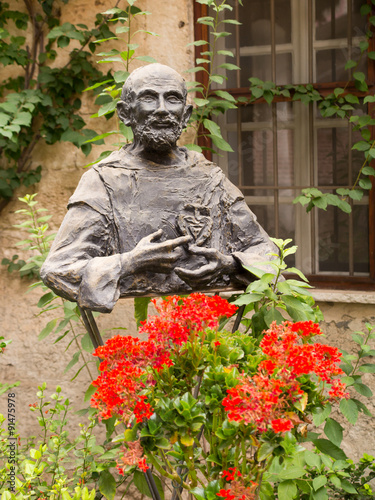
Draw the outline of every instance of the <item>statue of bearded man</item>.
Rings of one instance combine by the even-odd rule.
[[[253,266],[270,258],[268,254],[275,251],[275,247],[246,204],[240,191],[228,181],[221,169],[198,153],[177,146],[177,142],[191,115],[192,106],[186,104],[187,91],[184,79],[171,68],[158,64],[151,64],[136,70],[130,75],[123,88],[121,99],[117,106],[119,118],[133,130],[134,141],[115,152],[85,173],[68,204],[68,211],[41,272],[42,280],[59,295],[79,304],[83,308],[110,313],[119,297],[184,294],[196,291],[215,291],[241,289],[255,277],[242,266]]]

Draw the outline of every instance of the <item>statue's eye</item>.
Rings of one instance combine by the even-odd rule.
[[[143,95],[141,99],[142,101],[150,103],[155,101],[155,97],[151,95]]]
[[[174,104],[178,104],[182,101],[176,96],[170,95],[172,96],[168,96],[167,99],[168,102]]]

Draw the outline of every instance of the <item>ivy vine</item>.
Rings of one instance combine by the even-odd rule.
[[[0,84],[0,96],[3,100],[0,104],[0,210],[4,208],[20,185],[30,186],[40,180],[42,165],[32,169],[33,150],[42,139],[47,145],[52,145],[59,141],[68,141],[88,155],[93,145],[85,141],[96,136],[96,132],[86,127],[85,121],[79,113],[82,104],[81,95],[87,85],[103,85],[112,77],[111,70],[105,74],[98,69],[91,56],[97,49],[96,39],[109,39],[116,35],[111,31],[110,22],[121,21],[120,17],[114,20],[112,15],[97,13],[94,26],[89,27],[84,24],[60,23],[61,9],[58,3],[53,0],[23,0],[25,12],[12,10],[6,2],[0,2],[0,63],[7,69],[12,68],[11,75]],[[72,43],[68,59],[60,57],[62,51]],[[31,42],[26,33],[32,33]],[[69,0],[63,0],[63,4],[67,4]]]

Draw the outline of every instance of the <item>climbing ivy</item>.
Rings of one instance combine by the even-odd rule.
[[[42,165],[32,168],[33,153],[37,144],[42,140],[48,145],[52,145],[59,141],[68,141],[88,155],[93,144],[85,142],[98,134],[87,127],[85,121],[79,112],[82,105],[81,94],[88,84],[94,86],[97,91],[113,76],[110,70],[105,74],[98,69],[91,56],[97,49],[96,40],[110,39],[116,35],[112,31],[112,24],[124,21],[120,16],[97,13],[94,25],[89,27],[84,24],[60,23],[61,4],[52,0],[23,0],[24,11],[11,9],[8,3],[0,1],[0,64],[5,67],[4,74],[11,75],[0,83],[0,161],[0,210],[8,203],[17,188],[21,185],[29,186],[39,181],[41,177]],[[66,47],[69,47],[68,59],[66,55]],[[67,4],[69,0],[63,0],[63,4]]]
[[[135,22],[140,16],[147,16],[151,14],[149,11],[145,11],[134,5],[137,0],[126,0],[128,5],[124,10],[117,8],[113,8],[106,11],[103,15],[113,15],[111,22],[120,21],[124,24],[116,28],[116,35],[112,36],[110,39],[120,41],[122,50],[113,49],[99,53],[98,64],[113,64],[114,61],[122,64],[123,69],[116,71],[111,79],[105,82],[108,85],[102,88],[96,101],[100,106],[99,110],[91,117],[97,117],[106,116],[108,119],[115,115],[116,107],[121,95],[122,88],[130,73],[130,64],[135,60],[153,63],[157,61],[152,57],[145,55],[136,55],[139,44],[133,39],[140,35],[159,36],[158,34],[147,30],[134,28]],[[132,129],[121,122],[117,117],[116,123],[117,129],[96,136],[87,140],[85,144],[102,140],[109,136],[118,135],[118,141],[110,146],[118,148],[131,141],[133,137]],[[96,160],[86,166],[90,166],[109,156],[113,149],[102,152]],[[98,88],[98,83],[85,89],[86,92]],[[94,43],[102,44],[109,39],[100,39]]]
[[[217,64],[217,56],[235,57],[232,51],[218,49],[218,39],[230,36],[229,32],[224,30],[226,24],[241,24],[237,20],[228,18],[223,19],[220,14],[226,11],[233,12],[233,7],[225,0],[196,0],[201,4],[207,5],[213,15],[209,15],[198,18],[197,23],[206,27],[208,34],[207,39],[197,40],[189,44],[201,48],[200,57],[196,58],[196,66],[187,71],[190,73],[200,73],[204,77],[199,81],[188,82],[190,92],[195,94],[193,100],[195,105],[189,125],[194,131],[193,143],[186,146],[190,149],[198,151],[206,150],[215,151],[209,145],[201,146],[197,145],[198,140],[203,137],[209,139],[217,150],[228,151],[233,151],[231,146],[223,139],[219,125],[212,118],[226,112],[229,109],[236,109],[239,102],[246,100],[242,98],[235,99],[232,95],[223,89],[215,89],[212,85],[223,85],[227,78],[225,72],[241,69],[236,65],[232,63]],[[242,0],[237,1],[242,5]]]
[[[301,85],[288,85],[278,86],[273,82],[267,81],[265,82],[256,77],[250,77],[251,98],[246,102],[250,103],[263,98],[270,105],[276,97],[281,96],[292,101],[300,101],[305,104],[316,103],[322,117],[327,118],[335,116],[348,121],[354,131],[360,131],[362,139],[353,144],[352,149],[363,153],[363,161],[353,185],[349,188],[338,188],[335,193],[324,193],[313,187],[303,189],[301,194],[295,199],[293,203],[299,203],[306,207],[307,213],[314,207],[326,210],[328,205],[336,206],[346,213],[350,213],[352,209],[349,200],[361,200],[365,192],[372,188],[372,179],[375,175],[375,170],[370,164],[375,157],[375,143],[370,130],[375,124],[375,120],[372,110],[366,114],[357,114],[358,107],[375,102],[375,96],[370,93],[366,80],[366,75],[362,72],[357,70],[360,63],[364,57],[375,60],[375,51],[369,51],[369,42],[373,35],[375,24],[375,17],[372,13],[372,6],[366,2],[361,8],[361,14],[367,17],[366,39],[361,41],[359,45],[360,53],[358,60],[349,59],[345,66],[345,70],[352,70],[352,81],[348,81],[344,87],[338,87],[326,96],[317,90],[313,84]],[[352,83],[358,92],[354,93],[350,92],[349,86]],[[375,0],[370,1],[375,5]]]

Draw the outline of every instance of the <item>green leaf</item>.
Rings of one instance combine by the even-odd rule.
[[[258,461],[262,461],[272,454],[273,451],[275,447],[275,445],[269,442],[264,442],[260,447],[257,453],[257,459]]]
[[[363,178],[359,180],[359,184],[362,189],[369,190],[372,188],[372,183],[370,179],[366,178]]]
[[[343,200],[340,200],[339,205],[338,203],[338,208],[342,210],[343,212],[347,213],[351,213],[351,208],[350,204]]]
[[[97,388],[91,384],[90,384],[88,388],[85,393],[84,398],[84,402],[86,402],[90,400],[93,395],[96,391]]]
[[[220,97],[224,99],[232,102],[236,102],[236,100],[229,92],[221,90],[215,90],[215,94]]]
[[[355,72],[353,75],[354,79],[357,80],[362,83],[363,82],[365,81],[366,77],[364,73],[362,72]]]
[[[317,427],[321,425],[329,416],[332,408],[330,404],[328,404],[323,407],[318,407],[313,409],[312,411],[313,421],[315,426]]]
[[[271,307],[264,317],[264,321],[269,327],[274,320],[277,324],[281,324],[285,319],[281,314],[275,307]]]
[[[355,143],[352,148],[353,150],[366,151],[370,149],[370,144],[366,141],[360,141],[356,143]]]
[[[214,144],[216,146],[223,151],[233,152],[233,150],[229,143],[225,141],[222,137],[220,137],[210,134],[209,136]]]
[[[204,489],[199,487],[196,487],[192,489],[191,488],[190,493],[198,500],[206,500],[205,493]]]
[[[140,471],[136,470],[133,477],[134,479],[134,484],[140,492],[141,494],[150,497],[148,498],[153,498],[149,488],[144,474]],[[159,478],[153,474],[153,477],[162,500],[164,500],[164,494],[161,482]]]
[[[342,399],[340,403],[340,409],[343,414],[348,421],[349,423],[354,424],[356,423],[358,416],[358,408],[356,404],[353,400],[349,399]]]
[[[280,479],[287,480],[296,479],[301,477],[305,474],[305,470],[303,467],[292,465],[288,465],[288,467],[284,470],[279,473]]]
[[[359,371],[363,372],[364,373],[375,373],[375,364],[364,364],[359,367]]]
[[[100,474],[99,479],[99,489],[102,494],[106,499],[110,500],[114,500],[115,495],[116,491],[116,481],[112,474],[107,470],[103,470]]]
[[[338,422],[331,418],[327,418],[326,425],[325,423],[324,431],[329,440],[334,444],[339,447],[341,444],[343,437],[343,428]]]
[[[136,297],[135,299],[134,297],[135,318],[137,325],[138,329],[141,323],[141,322],[147,320],[148,308],[149,303],[151,302],[151,298],[149,297]]]
[[[129,76],[129,72],[125,71],[116,71],[114,74],[114,79],[116,83],[124,83],[128,77]]]
[[[186,144],[185,146],[188,150],[195,151],[199,153],[202,153],[202,148],[199,146],[195,144]]]
[[[282,299],[286,307],[288,313],[294,321],[305,321],[309,319],[308,317],[311,312],[311,308],[305,303],[301,301],[297,298],[293,296],[289,295],[283,295]]]
[[[354,200],[360,201],[362,199],[363,195],[363,191],[360,189],[351,189],[348,194],[349,194],[350,198]]]
[[[220,65],[217,67],[229,70],[238,70],[242,69],[238,66],[234,64],[230,63],[224,63]]]
[[[319,490],[311,492],[311,497],[309,497],[313,500],[329,500],[328,497],[326,489],[323,487],[319,489]]]
[[[373,394],[370,388],[366,385],[362,383],[355,383],[354,385],[353,383],[353,388],[360,394],[368,398],[370,398],[374,395]]]
[[[263,294],[259,294],[252,292],[250,293],[246,293],[242,294],[235,300],[234,304],[239,306],[244,305],[248,305],[248,304],[260,301],[263,297]]]
[[[83,90],[83,92],[84,92],[96,89],[97,88],[110,82],[112,82],[112,80],[106,80],[102,82],[99,82]]]
[[[348,102],[352,104],[359,104],[359,100],[358,97],[352,94],[348,94],[344,96],[344,99]]]
[[[42,308],[44,307],[53,300],[56,296],[53,292],[49,292],[49,293],[43,295],[39,300],[37,304],[37,307]]]
[[[327,455],[337,460],[345,460],[348,458],[345,454],[342,449],[341,449],[330,441],[325,439],[313,439],[315,440],[311,440],[318,450]]]
[[[341,488],[348,493],[358,495],[358,493],[351,483],[345,479],[341,479]]]
[[[315,491],[316,491],[326,484],[327,483],[327,479],[326,476],[320,475],[322,476],[318,476],[313,479],[313,487]]]
[[[221,75],[214,74],[209,77],[209,80],[219,84],[222,84],[224,82],[225,78]],[[218,91],[214,92],[217,93],[217,92]]]
[[[282,481],[278,486],[278,500],[290,500],[296,497],[297,495],[297,487],[293,480]]]
[[[309,450],[306,450],[304,453],[304,458],[306,463],[311,467],[315,467],[319,469],[321,464],[321,461],[319,456],[315,453]]]
[[[80,351],[77,351],[73,356],[71,360],[68,364],[64,370],[64,374],[65,373],[77,363],[79,359],[80,355]]]
[[[90,336],[87,332],[82,338],[81,340],[81,344],[84,351],[91,353],[94,351],[94,347],[91,340]]]
[[[192,100],[194,100],[195,104],[197,104],[197,106],[202,107],[207,106],[210,102],[210,101],[206,99],[196,98],[196,97]]]
[[[55,327],[57,323],[57,318],[55,318],[47,323],[47,324],[40,333],[38,337],[38,340],[42,340],[48,336],[52,331]]]
[[[369,166],[367,166],[362,169],[362,173],[365,175],[368,175],[375,176],[375,169]]]
[[[157,62],[156,59],[150,56],[137,56],[135,59],[151,63],[155,63]]]
[[[220,137],[222,136],[221,133],[220,127],[214,122],[213,121],[208,119],[204,119],[203,122],[204,127],[208,129],[211,134],[216,136]]]

